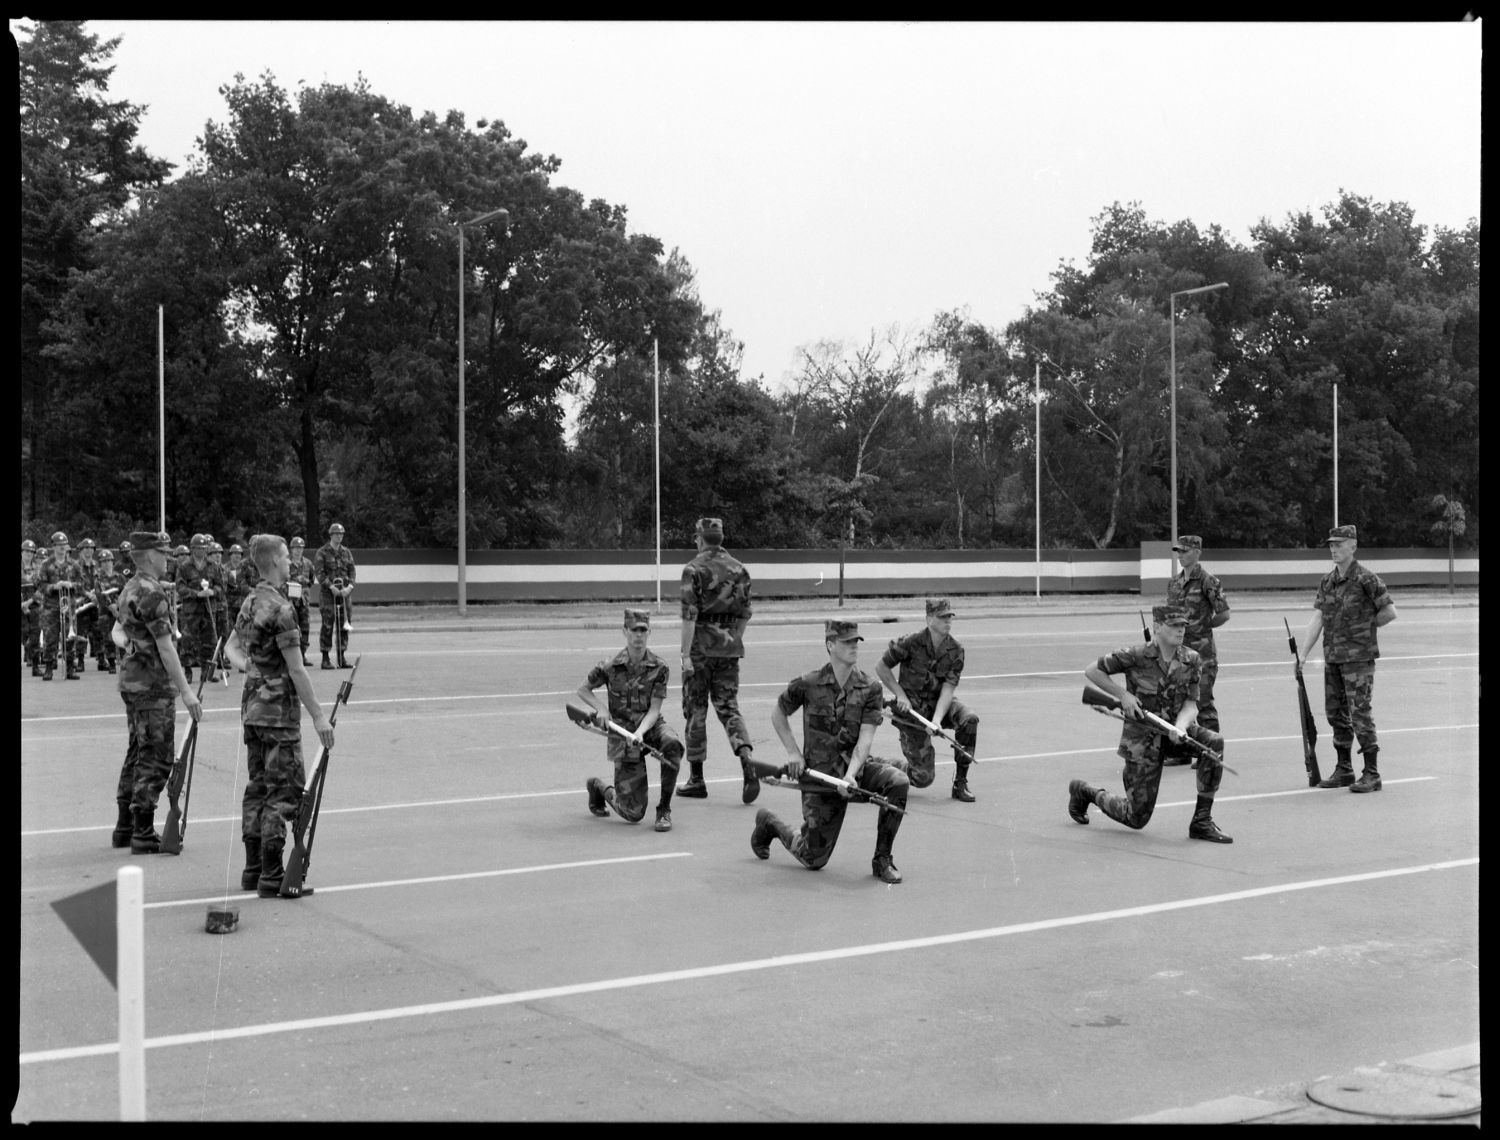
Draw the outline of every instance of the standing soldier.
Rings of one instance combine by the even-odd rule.
[[[111,634],[117,616],[118,598],[125,581],[114,567],[114,553],[106,546],[100,553],[101,563],[96,574],[94,597],[95,604],[94,625],[100,640],[101,650],[98,660],[98,668],[112,674],[116,673],[117,648],[114,644]]]
[[[283,587],[284,592],[292,604],[297,617],[300,634],[300,648],[303,664],[308,665],[307,653],[310,643],[310,619],[309,598],[314,580],[314,566],[312,561],[304,556],[305,542],[300,536],[294,536],[290,545],[290,575]]]
[[[32,676],[42,677],[41,658],[39,644],[40,620],[40,604],[36,598],[39,569],[37,564],[38,550],[36,543],[28,538],[21,543],[21,633],[26,663],[30,665]]]
[[[1181,571],[1168,582],[1167,603],[1184,609],[1189,619],[1184,644],[1200,656],[1200,690],[1197,721],[1202,727],[1217,733],[1222,731],[1213,694],[1219,666],[1213,630],[1228,622],[1231,614],[1220,580],[1201,565],[1203,539],[1196,535],[1180,535],[1171,549],[1179,555]],[[1163,765],[1180,765],[1189,763],[1190,758],[1179,745],[1169,744],[1163,751]]]
[[[178,606],[179,631],[182,635],[183,652],[186,675],[191,683],[193,665],[200,665],[206,672],[206,681],[214,681],[213,653],[215,648],[214,627],[215,611],[223,591],[219,570],[209,559],[210,538],[203,534],[196,534],[192,536],[190,557],[177,568],[176,591]]]
[[[44,668],[43,679],[51,681],[60,647],[65,655],[66,679],[79,679],[75,664],[76,648],[69,639],[69,625],[76,623],[70,618],[71,608],[78,604],[80,571],[77,562],[68,557],[70,545],[67,535],[59,530],[51,536],[52,554],[39,568],[35,598],[42,608],[40,640]]]
[[[227,553],[227,563],[224,568],[226,604],[230,622],[235,620],[244,600],[254,588],[254,583],[246,581],[244,550],[240,543],[233,543]]]
[[[752,851],[759,859],[768,859],[771,840],[776,837],[803,866],[816,871],[829,861],[841,830],[849,799],[858,789],[882,795],[894,808],[905,809],[910,780],[895,764],[869,755],[875,730],[882,721],[880,684],[856,667],[859,640],[857,622],[825,621],[825,647],[829,660],[823,667],[793,680],[778,700],[772,716],[773,726],[787,753],[786,774],[799,780],[805,766],[844,782],[838,790],[802,792],[803,826],[795,833],[769,809],[760,809],[749,840]],[[882,807],[878,815],[872,873],[888,884],[901,883],[902,877],[892,860],[892,845],[902,818],[900,811]],[[803,743],[799,750],[788,717],[800,707],[803,711]]]
[[[927,628],[892,640],[876,668],[876,674],[893,695],[897,713],[906,715],[913,709],[928,721],[954,731],[954,738],[972,757],[977,744],[978,715],[953,698],[965,664],[965,648],[949,634],[954,613],[948,599],[928,599],[925,604]],[[935,778],[935,756],[930,733],[919,726],[897,725],[911,786],[925,789]],[[956,773],[951,791],[952,798],[971,803],[976,799],[966,784],[970,760],[955,754]],[[891,669],[899,663],[901,667],[899,684]]]
[[[131,543],[127,540],[120,543],[116,569],[123,581],[128,581],[134,574],[134,564],[132,556],[133,547]]]
[[[97,614],[93,606],[98,565],[95,560],[96,545],[93,539],[87,537],[81,541],[78,550],[79,581],[80,589],[76,604],[82,612],[75,617],[75,624],[80,638],[79,649],[78,669],[81,674],[85,667],[83,654],[86,647],[87,655],[96,659],[96,668],[102,670],[102,649],[97,637]]]
[[[1222,756],[1223,737],[1195,723],[1200,669],[1198,654],[1182,645],[1189,619],[1180,607],[1160,605],[1153,607],[1153,632],[1151,641],[1103,656],[1083,671],[1089,682],[1119,700],[1125,719],[1117,754],[1126,762],[1123,771],[1124,794],[1111,794],[1077,779],[1069,783],[1069,814],[1076,823],[1088,824],[1088,807],[1094,803],[1109,817],[1136,830],[1145,827],[1154,811],[1162,773],[1161,753],[1164,736],[1147,726],[1141,711],[1153,713],[1174,726],[1174,740],[1189,736]],[[1232,838],[1221,831],[1211,817],[1212,802],[1222,777],[1222,764],[1200,761],[1197,770],[1197,802],[1188,837],[1223,844],[1233,843]],[[1113,673],[1126,675],[1123,689],[1109,678]]]
[[[133,855],[158,852],[161,838],[154,830],[154,811],[175,759],[174,699],[179,695],[195,723],[201,716],[201,706],[188,681],[174,645],[167,592],[160,579],[167,569],[171,539],[164,533],[138,532],[131,535],[136,572],[121,590],[117,604],[119,617],[112,633],[113,642],[123,653],[118,686],[126,711],[129,740],[117,787],[118,819],[111,838],[113,847],[129,846]]]
[[[1305,662],[1320,635],[1324,637],[1324,702],[1337,758],[1335,770],[1317,786],[1324,788],[1349,787],[1353,793],[1380,791],[1383,783],[1378,769],[1378,739],[1372,711],[1373,684],[1376,660],[1380,656],[1376,630],[1398,616],[1383,580],[1356,561],[1357,529],[1352,525],[1333,527],[1326,541],[1334,568],[1321,580],[1314,604],[1316,609],[1302,640],[1298,666]],[[1357,782],[1353,774],[1351,750],[1354,738],[1358,738],[1364,766]]]
[[[228,597],[230,582],[227,569],[224,565],[224,549],[218,541],[210,539],[208,559],[218,572],[220,586],[213,609],[214,627],[220,637],[227,637],[230,629],[229,623],[232,619],[228,603]]]
[[[703,769],[707,753],[707,711],[710,700],[741,764],[743,777],[742,800],[747,804],[757,799],[760,783],[749,764],[753,749],[748,731],[737,706],[740,660],[744,655],[743,634],[752,614],[750,575],[743,565],[722,548],[723,526],[721,518],[699,518],[695,528],[696,556],[682,570],[680,592],[682,627],[681,656],[687,757],[691,776],[677,793],[684,798],[707,798]]]
[[[595,723],[603,727],[600,712],[665,756],[661,764],[661,794],[655,817],[655,832],[671,831],[670,803],[684,748],[681,742],[660,715],[671,671],[665,662],[647,648],[651,618],[645,610],[624,609],[625,648],[612,658],[599,661],[576,692],[582,701],[596,710]],[[611,808],[629,824],[642,820],[649,801],[649,778],[643,751],[612,732],[607,737],[607,755],[614,765],[614,787],[607,787],[595,776],[586,781],[591,813],[604,817]],[[606,707],[601,711],[591,691],[602,686],[607,688]]]
[[[255,889],[260,897],[278,897],[286,874],[283,863],[287,820],[296,816],[305,790],[301,749],[301,705],[306,705],[323,746],[331,748],[334,742],[333,726],[317,700],[310,679],[301,662],[295,614],[280,589],[289,571],[289,551],[281,536],[261,534],[250,539],[250,558],[257,566],[258,583],[237,614],[226,650],[231,662],[246,675],[242,698],[243,738],[246,744],[248,772],[242,807],[242,836],[246,850],[246,865],[242,873],[242,889]],[[305,886],[292,899],[313,893]]]
[[[333,669],[329,657],[331,646],[337,645],[338,669],[350,668],[344,656],[348,639],[346,626],[350,621],[350,600],[355,581],[355,565],[352,552],[342,546],[346,529],[336,521],[328,530],[329,542],[318,549],[314,562],[316,579],[320,587],[320,647],[322,655],[321,669]],[[335,594],[338,598],[338,614],[335,613]]]

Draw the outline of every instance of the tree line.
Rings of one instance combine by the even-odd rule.
[[[654,544],[653,410],[659,361],[663,527],[667,545],[687,545],[694,517],[722,514],[737,547],[1029,547],[1034,540],[1038,447],[1042,541],[1050,547],[1120,547],[1169,536],[1169,295],[1223,281],[1229,288],[1179,299],[1175,324],[1180,528],[1219,546],[1301,546],[1319,543],[1333,518],[1333,392],[1338,385],[1338,510],[1368,545],[1446,545],[1451,532],[1478,543],[1479,227],[1423,227],[1409,206],[1344,192],[1320,211],[1259,222],[1243,244],[1218,227],[1150,219],[1140,203],[1112,203],[1095,216],[1086,264],[1061,263],[1032,308],[1000,330],[959,311],[937,313],[926,326],[802,345],[785,386],[743,374],[741,343],[699,293],[688,258],[628,226],[626,209],[555,184],[561,160],[533,152],[501,122],[410,110],[357,83],[282,88],[270,74],[225,83],[223,118],[209,122],[181,173],[135,144],[142,108],[107,98],[112,51],[79,21],[36,22],[20,45],[22,196],[22,528],[68,525],[122,531],[156,517],[157,490],[157,310],[164,312],[168,527],[232,537],[260,529],[319,536],[338,517],[360,546],[454,547],[457,543],[458,224],[503,207],[509,219],[464,228],[466,506],[469,547],[641,548]]]

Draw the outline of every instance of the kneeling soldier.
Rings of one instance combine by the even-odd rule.
[[[603,724],[601,713],[642,739],[666,758],[661,764],[661,792],[653,828],[660,833],[672,830],[670,804],[685,746],[661,718],[661,708],[668,688],[669,666],[646,647],[650,629],[650,615],[644,610],[626,609],[624,613],[625,648],[611,659],[600,661],[577,691],[580,699],[596,710],[596,723]],[[607,787],[595,776],[586,781],[591,813],[604,817],[611,809],[629,824],[641,821],[649,801],[649,779],[643,751],[615,733],[608,734],[607,755],[614,764],[614,787]],[[607,686],[607,710],[601,710],[591,690]]]
[[[895,764],[869,755],[876,727],[882,722],[880,683],[857,668],[858,642],[862,640],[856,622],[825,621],[825,648],[830,659],[825,666],[793,680],[779,697],[772,715],[773,726],[787,753],[786,774],[799,779],[805,766],[843,781],[845,786],[830,793],[809,790],[802,793],[803,826],[795,833],[769,809],[760,809],[749,841],[757,858],[768,859],[771,838],[778,838],[798,861],[811,870],[820,869],[829,861],[841,830],[849,798],[859,789],[881,795],[897,808],[905,808],[910,782]],[[892,861],[892,845],[902,818],[898,811],[880,808],[872,873],[886,883],[900,883],[903,877]],[[803,746],[799,749],[788,718],[797,708],[803,709]]]
[[[1151,642],[1121,649],[1101,658],[1083,671],[1089,682],[1119,700],[1126,719],[1117,753],[1126,762],[1123,772],[1124,794],[1111,794],[1077,779],[1069,783],[1069,814],[1076,823],[1088,824],[1088,806],[1095,804],[1109,817],[1134,829],[1143,829],[1153,814],[1162,773],[1162,749],[1167,737],[1151,729],[1141,716],[1142,710],[1155,714],[1175,726],[1174,742],[1188,736],[1223,756],[1223,737],[1195,723],[1200,679],[1199,655],[1182,645],[1188,622],[1185,610],[1173,605],[1153,606],[1154,631]],[[1198,798],[1188,837],[1226,844],[1234,841],[1219,829],[1211,816],[1212,801],[1222,779],[1222,765],[1201,759],[1196,771]],[[1124,673],[1127,681],[1123,691],[1108,675]]]

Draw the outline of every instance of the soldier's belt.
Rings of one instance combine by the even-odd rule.
[[[721,627],[733,627],[739,620],[736,616],[725,614],[700,614],[696,620],[696,624],[709,625]]]

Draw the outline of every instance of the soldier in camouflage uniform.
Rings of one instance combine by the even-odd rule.
[[[1069,814],[1077,823],[1088,824],[1088,807],[1094,803],[1109,817],[1136,830],[1145,827],[1154,812],[1162,771],[1161,752],[1165,737],[1142,722],[1141,709],[1172,723],[1179,737],[1188,736],[1223,756],[1223,737],[1195,723],[1200,676],[1199,655],[1182,645],[1189,619],[1180,607],[1161,605],[1153,607],[1153,635],[1151,641],[1101,657],[1083,671],[1090,683],[1120,700],[1125,719],[1117,754],[1124,760],[1124,794],[1112,794],[1075,779],[1069,784]],[[1234,840],[1218,828],[1211,815],[1212,802],[1222,777],[1222,765],[1201,760],[1197,770],[1197,802],[1188,833],[1190,838],[1226,844]],[[1109,678],[1112,674],[1125,674],[1124,690]]]
[[[647,648],[651,618],[645,610],[624,609],[625,649],[594,666],[577,692],[580,699],[597,710],[595,723],[603,727],[601,712],[628,731],[637,734],[666,758],[661,764],[661,792],[653,828],[658,832],[671,831],[670,805],[684,746],[660,715],[666,694],[670,671],[665,662]],[[629,824],[642,820],[649,801],[649,778],[643,751],[611,731],[607,739],[607,755],[614,765],[614,787],[606,787],[596,776],[587,780],[590,812],[603,817],[611,809]],[[607,709],[600,710],[591,690],[607,687]]]
[[[1324,639],[1324,678],[1325,712],[1329,722],[1337,758],[1335,770],[1317,786],[1324,788],[1349,787],[1353,793],[1380,791],[1383,784],[1378,769],[1378,738],[1371,708],[1376,658],[1380,657],[1376,629],[1396,619],[1396,609],[1382,580],[1357,561],[1357,529],[1352,524],[1333,528],[1326,541],[1334,567],[1321,581],[1314,603],[1315,612],[1302,639],[1299,664],[1304,663],[1321,635]],[[1357,782],[1353,774],[1351,752],[1354,739],[1358,738],[1364,766]]]
[[[98,564],[95,560],[96,545],[93,539],[85,537],[79,545],[77,558],[81,591],[76,602],[79,611],[76,615],[75,622],[80,639],[78,650],[78,666],[80,674],[84,669],[83,653],[98,660],[102,651],[96,635],[97,617],[94,602]]]
[[[737,706],[740,660],[744,655],[743,633],[752,615],[750,574],[742,564],[723,549],[723,523],[719,518],[700,518],[695,526],[695,541],[699,552],[682,570],[680,592],[682,627],[681,655],[687,761],[690,766],[690,777],[677,794],[687,798],[707,798],[703,769],[707,754],[707,712],[710,701],[726,733],[734,753],[740,758],[743,780],[742,801],[747,804],[756,800],[761,784],[748,763],[753,751],[749,733]]]
[[[242,808],[242,833],[247,861],[242,873],[241,887],[264,897],[278,897],[285,875],[283,860],[287,821],[296,817],[305,788],[301,748],[301,708],[305,703],[323,747],[333,747],[333,726],[316,698],[309,675],[302,664],[298,629],[292,607],[279,590],[289,571],[290,554],[283,538],[275,535],[256,535],[250,539],[250,559],[256,564],[259,580],[239,611],[226,650],[230,662],[247,675],[242,696],[243,738],[247,747],[248,773]],[[303,887],[297,897],[313,893],[311,888]]]
[[[132,544],[127,540],[120,543],[118,557],[116,561],[116,570],[124,581],[128,581],[134,574],[134,564],[131,556],[133,551]]]
[[[925,604],[927,625],[923,630],[893,639],[876,667],[877,675],[894,697],[897,712],[904,715],[913,710],[929,721],[953,732],[955,740],[973,756],[977,743],[978,715],[953,697],[965,663],[965,649],[950,633],[954,612],[948,599],[928,599]],[[928,787],[935,779],[935,756],[930,733],[909,721],[897,725],[910,784],[918,789]],[[970,761],[955,754],[956,772],[950,796],[963,802],[974,802],[975,797],[966,785]],[[901,670],[899,683],[892,669],[899,663]]]
[[[214,681],[213,655],[217,646],[216,629],[216,612],[223,594],[223,585],[220,569],[209,560],[211,538],[204,534],[195,534],[192,539],[189,559],[179,565],[176,577],[179,631],[182,636],[182,649],[187,678],[191,681],[194,665],[204,668],[208,682]]]
[[[111,838],[113,847],[129,846],[133,854],[157,853],[161,839],[154,831],[154,811],[175,759],[174,699],[179,695],[195,723],[201,718],[201,705],[186,678],[173,641],[167,595],[158,577],[166,572],[170,540],[166,534],[136,532],[131,537],[136,572],[122,589],[116,606],[119,616],[112,633],[113,642],[123,653],[117,686],[126,709],[129,742],[117,785],[118,819]]]
[[[44,668],[43,680],[52,680],[59,650],[63,651],[67,679],[80,679],[75,661],[78,651],[77,644],[67,643],[68,605],[75,607],[82,601],[79,564],[68,556],[70,543],[66,534],[60,531],[51,536],[52,554],[39,568],[35,598],[42,610],[40,650]]]
[[[227,561],[223,568],[225,585],[225,599],[229,620],[228,628],[232,628],[244,600],[254,588],[254,583],[247,580],[243,547],[238,543],[233,543],[227,552]]]
[[[305,543],[301,537],[294,536],[290,544],[291,566],[290,576],[283,586],[283,591],[292,603],[297,617],[301,640],[301,652],[304,665],[310,665],[306,654],[310,644],[310,614],[309,599],[314,582],[315,570],[312,560],[304,556]]]
[[[224,562],[224,549],[220,543],[215,540],[210,542],[208,558],[219,574],[220,589],[216,596],[212,611],[214,620],[213,627],[219,637],[227,637],[232,619],[232,614],[237,614],[238,607],[231,611],[229,605],[230,576]],[[217,636],[215,642],[217,647]]]
[[[101,647],[98,659],[98,668],[111,674],[116,674],[117,647],[113,643],[111,633],[117,617],[118,599],[125,580],[114,568],[114,553],[106,547],[100,553],[101,562],[96,574],[94,595],[95,611],[91,614]]]
[[[356,573],[353,553],[343,546],[345,528],[335,521],[328,530],[329,541],[317,551],[314,561],[315,578],[320,588],[320,649],[322,654],[321,669],[333,669],[328,656],[336,638],[338,669],[349,668],[345,655],[349,633],[344,627],[349,620]],[[335,607],[335,595],[339,603]]]
[[[30,666],[32,675],[38,677],[42,676],[39,642],[41,605],[36,596],[39,572],[38,559],[38,548],[33,540],[24,538],[21,547],[21,636],[25,654],[25,663]]]
[[[803,826],[795,833],[769,809],[760,809],[749,841],[757,858],[768,859],[770,840],[777,837],[803,866],[817,871],[829,862],[841,830],[849,799],[859,789],[884,796],[895,808],[905,808],[910,782],[897,765],[869,755],[876,727],[882,722],[880,684],[857,668],[859,634],[857,622],[825,621],[825,646],[830,661],[821,668],[793,680],[779,697],[771,720],[787,754],[786,774],[799,779],[805,766],[843,781],[845,786],[830,792],[807,790],[802,793]],[[903,877],[893,863],[892,845],[903,816],[897,811],[880,808],[872,873],[886,883],[900,883]],[[803,744],[799,750],[788,717],[800,707],[803,711]]]
[[[1167,604],[1180,607],[1187,613],[1189,622],[1184,644],[1199,654],[1201,660],[1198,723],[1210,731],[1221,732],[1221,727],[1214,698],[1214,688],[1219,667],[1213,630],[1228,622],[1231,614],[1220,580],[1201,565],[1203,539],[1196,535],[1180,535],[1171,549],[1178,554],[1182,570],[1168,581]],[[1196,758],[1188,756],[1181,746],[1169,742],[1163,750],[1163,765],[1196,764]]]

